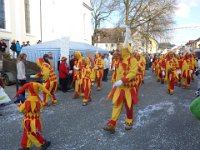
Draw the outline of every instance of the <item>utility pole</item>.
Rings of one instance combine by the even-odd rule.
[[[43,37],[41,36],[43,36],[42,33],[43,29],[42,28],[42,0],[40,0],[40,30],[41,42]]]

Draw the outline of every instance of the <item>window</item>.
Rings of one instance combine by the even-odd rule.
[[[0,28],[5,29],[5,13],[4,0],[0,0]]]
[[[25,0],[24,2],[25,6],[25,23],[26,29],[26,33],[30,33],[30,7],[29,0]]]

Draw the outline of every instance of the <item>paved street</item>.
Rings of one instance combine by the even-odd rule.
[[[83,107],[80,99],[76,100],[72,99],[73,92],[67,93],[57,92],[56,95],[58,99],[58,105],[46,108],[42,111],[43,133],[46,139],[50,140],[52,144],[49,150],[129,150],[200,150],[200,122],[191,115],[188,107],[194,97],[194,92],[196,88],[195,82],[192,82],[191,89],[184,90],[178,87],[175,87],[175,93],[173,96],[166,94],[166,85],[162,85],[156,81],[154,75],[148,70],[145,79],[145,83],[141,88],[139,95],[139,102],[134,111],[135,113],[135,122],[132,131],[125,131],[124,126],[125,112],[124,110],[118,122],[115,134],[108,134],[102,129],[111,115],[111,110],[112,106],[111,101],[106,100],[106,96],[111,88],[110,82],[103,82],[103,90],[99,92],[93,89],[92,96],[93,101],[87,106]],[[17,105],[11,104],[6,106],[0,107],[0,112],[4,115],[0,117],[0,150],[17,150],[20,146],[21,136],[24,129],[20,128],[23,115],[17,112]],[[15,86],[10,86],[5,88],[10,97],[15,96]]]

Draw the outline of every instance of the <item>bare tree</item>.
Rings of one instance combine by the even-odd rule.
[[[120,8],[122,16],[120,20],[119,21],[123,24],[129,25],[131,29],[135,29],[141,32],[148,42],[149,37],[155,37],[153,38],[162,37],[168,37],[169,33],[169,28],[174,25],[173,15],[175,10],[176,10],[176,0],[122,0],[124,1],[119,0],[120,4]],[[148,43],[146,41],[146,50],[147,48]]]
[[[98,36],[98,30],[96,30],[100,27],[101,23],[103,23],[111,14],[113,12],[116,10],[117,2],[116,4],[115,0],[90,0],[90,3],[93,10],[92,13],[92,17],[94,29],[93,37],[92,38],[92,45],[94,45],[94,44],[97,40],[98,39],[97,34]]]

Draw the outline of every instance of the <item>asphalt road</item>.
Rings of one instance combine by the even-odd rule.
[[[189,110],[189,106],[194,96],[197,83],[193,82],[190,89],[183,89],[179,87],[175,87],[175,95],[168,95],[166,92],[166,85],[162,85],[155,80],[155,76],[151,72],[147,71],[144,84],[140,89],[138,105],[134,107],[135,119],[133,129],[129,131],[125,131],[124,126],[125,112],[124,109],[118,121],[115,134],[109,134],[102,129],[111,115],[112,105],[111,101],[106,100],[106,96],[111,88],[110,82],[103,82],[103,89],[100,93],[93,88],[92,95],[92,102],[87,106],[82,106],[81,99],[72,100],[73,92],[65,93],[58,91],[56,94],[58,101],[57,105],[46,108],[42,111],[43,133],[44,137],[52,142],[52,144],[49,150],[200,150],[200,122],[192,116]],[[0,112],[4,115],[0,117],[0,150],[17,150],[20,146],[21,138],[23,131],[21,127],[21,122],[24,116],[18,112],[17,107],[13,104],[9,105],[0,107]],[[9,96],[13,97],[15,93],[15,86],[10,86],[5,89]],[[35,150],[38,148],[32,148]]]

